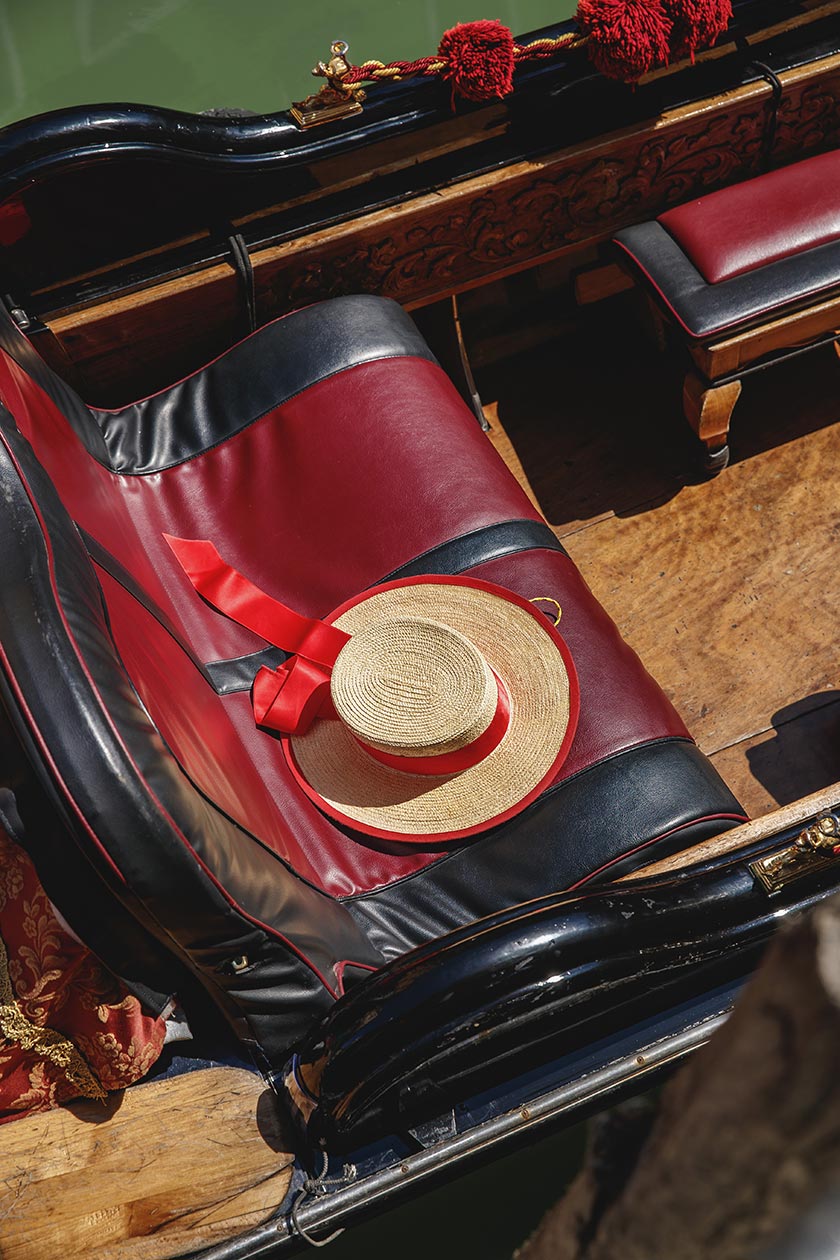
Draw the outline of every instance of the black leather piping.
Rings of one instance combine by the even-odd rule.
[[[825,295],[840,287],[840,241],[832,241],[776,261],[716,284],[709,284],[667,230],[656,220],[623,229],[613,238],[614,242],[631,261],[690,338],[704,340],[734,328],[763,323],[771,313],[807,305],[818,295]]]
[[[0,320],[0,346],[24,368],[60,408],[89,454],[114,472],[123,475],[144,475],[162,471],[210,450],[313,385],[350,368],[386,358],[411,357],[437,362],[410,317],[393,301],[368,295],[336,298],[306,308],[268,324],[216,360],[164,391],[113,412],[91,409],[46,365],[3,308]]]

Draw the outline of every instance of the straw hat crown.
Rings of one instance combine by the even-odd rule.
[[[420,756],[436,755],[464,748],[475,741],[490,725],[498,704],[498,684],[480,649],[456,629],[424,617],[400,617],[373,624],[355,633],[337,657],[331,680],[331,696],[338,715],[357,738],[370,747],[395,755]]]

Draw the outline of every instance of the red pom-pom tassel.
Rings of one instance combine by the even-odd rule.
[[[442,75],[452,83],[453,94],[471,101],[480,102],[502,97],[513,91],[514,43],[511,31],[498,20],[479,20],[474,22],[459,24],[444,33],[438,49],[439,55],[449,63]]]
[[[672,51],[674,56],[681,57],[688,55],[693,59],[697,49],[711,46],[727,27],[733,15],[731,0],[663,0],[666,11],[673,24]]]
[[[580,0],[577,12],[578,22],[588,37],[589,54],[597,69],[606,76],[628,82],[634,82],[655,66],[668,60],[670,48],[671,22],[660,0]]]

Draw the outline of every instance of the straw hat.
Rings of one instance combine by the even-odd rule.
[[[290,767],[304,791],[328,815],[366,834],[418,843],[462,837],[489,828],[518,813],[548,785],[567,755],[577,722],[579,685],[567,647],[546,616],[527,600],[488,583],[463,577],[425,576],[384,584],[343,605],[326,620],[350,636],[331,667],[330,690],[333,712],[316,718],[305,732],[285,737],[282,744]]]

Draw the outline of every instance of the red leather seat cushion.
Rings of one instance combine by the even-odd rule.
[[[311,386],[215,448],[149,476],[119,476],[89,457],[58,409],[10,358],[0,378],[23,430],[78,523],[132,572],[205,662],[228,658],[261,649],[263,641],[198,600],[163,539],[163,529],[181,536],[217,539],[227,559],[274,596],[308,615],[320,616],[418,554],[462,533],[504,520],[540,518],[438,366],[408,356],[359,365]],[[334,896],[354,895],[410,874],[437,859],[438,849],[393,852],[345,837],[290,784],[273,736],[256,728],[247,692],[218,698],[175,642],[135,600],[104,572],[99,575],[122,660],[159,728],[198,788],[314,885]],[[556,592],[586,700],[572,751],[558,780],[646,740],[689,736],[680,718],[597,603],[569,559],[556,553],[535,551],[515,566],[495,565],[479,574],[528,596]],[[601,697],[608,697],[610,720],[605,722]]]
[[[708,283],[714,284],[739,276],[762,266],[840,238],[840,151],[833,151],[710,194],[660,215],[658,219]]]

